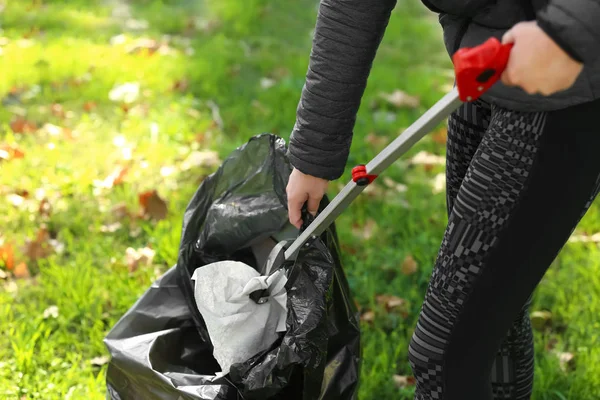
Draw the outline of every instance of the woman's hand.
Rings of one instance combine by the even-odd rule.
[[[302,217],[301,212],[305,203],[307,203],[307,211],[313,215],[316,215],[321,201],[327,190],[329,182],[327,180],[304,174],[298,170],[294,168],[290,176],[287,187],[288,211],[290,223],[300,229],[302,225]]]
[[[508,86],[516,86],[520,87],[529,94],[538,94],[549,95],[567,89],[573,85],[583,68],[583,64],[573,59],[554,42],[538,25],[535,21],[518,23],[503,36],[503,43],[514,43],[507,66],[501,78],[503,83]]]

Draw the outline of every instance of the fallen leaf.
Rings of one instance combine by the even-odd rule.
[[[544,330],[551,325],[552,314],[548,311],[533,311],[530,316],[531,323],[533,328],[539,331]]]
[[[44,198],[40,203],[38,209],[39,215],[47,219],[50,215],[52,210],[52,206],[47,198]]]
[[[413,255],[407,255],[404,260],[401,266],[401,272],[405,275],[410,275],[414,274],[417,270],[418,265],[417,264],[417,263],[412,256]]]
[[[400,308],[406,304],[406,302],[404,299],[391,295],[384,294],[376,296],[377,303],[385,308],[387,312]]]
[[[184,171],[189,170],[193,168],[212,168],[220,165],[221,161],[217,152],[213,151],[193,151],[182,163],[180,168]]]
[[[25,279],[30,277],[30,273],[25,262],[21,262],[17,264],[12,272],[15,279]]]
[[[385,195],[385,193],[382,187],[376,182],[378,181],[374,181],[374,182],[370,184],[365,188],[363,192],[364,194],[369,196],[370,197],[381,197]]]
[[[575,368],[575,358],[573,354],[569,352],[558,352],[556,353],[559,359],[559,363],[560,367],[563,371],[563,372],[567,372]]]
[[[375,319],[375,314],[373,311],[369,310],[368,310],[361,315],[360,320],[364,322],[368,322],[369,323],[374,321]]]
[[[14,191],[14,193],[26,199],[29,198],[30,194],[28,190],[24,189],[18,189]]]
[[[272,87],[276,84],[276,82],[275,80],[270,78],[265,77],[260,79],[260,85],[262,89],[268,89]]]
[[[372,219],[368,219],[364,225],[355,224],[352,229],[352,233],[357,237],[366,240],[370,239],[373,235],[377,227],[376,222]]]
[[[88,113],[96,109],[97,108],[97,104],[96,103],[92,101],[88,101],[83,104],[83,109]]]
[[[5,244],[0,245],[0,262],[6,269],[10,271],[14,269],[15,265],[14,260],[14,250],[12,244],[8,243],[3,243]]]
[[[121,34],[111,37],[109,41],[110,45],[115,46],[121,45],[125,43],[127,39],[125,35],[124,34]]]
[[[447,129],[448,128],[444,127],[439,129],[432,134],[432,137],[433,141],[437,143],[442,145],[446,144],[447,140]]]
[[[149,54],[154,54],[162,46],[157,40],[149,38],[139,38],[129,45],[126,49],[127,53],[136,53],[145,50]]]
[[[416,383],[415,377],[411,376],[394,375],[393,377],[394,385],[398,388],[403,388],[411,386],[414,386]]]
[[[554,337],[553,337],[549,339],[545,347],[546,349],[546,350],[550,351],[554,350],[556,346],[558,343],[558,339]]]
[[[573,235],[569,238],[569,242],[576,243],[576,242],[583,243],[600,243],[600,232],[592,235],[583,234]]]
[[[125,20],[125,26],[127,29],[140,31],[141,30],[145,30],[149,28],[149,22],[145,20],[141,19],[130,19],[132,18]]]
[[[35,239],[31,240],[32,239],[27,240],[24,251],[28,258],[33,261],[44,258],[48,257],[53,251],[52,245],[49,243],[50,237],[48,232],[45,228],[40,228],[37,233]]]
[[[141,267],[147,266],[151,266],[155,255],[155,251],[150,248],[146,247],[137,250],[130,247],[126,249],[126,260],[128,268],[130,272],[134,272]]]
[[[111,178],[113,179],[112,186],[116,186],[122,184],[125,176],[128,172],[128,168],[123,166],[121,166],[116,168],[113,172],[110,177]]]
[[[393,190],[399,193],[403,193],[407,191],[408,189],[407,185],[400,183],[395,181],[389,177],[385,176],[387,177],[383,177],[383,182],[388,188]]]
[[[173,91],[184,92],[188,90],[190,84],[188,80],[186,79],[181,79],[176,81],[175,81],[172,88]]]
[[[24,158],[24,152],[19,148],[17,146],[5,144],[0,144],[0,160],[11,161],[9,160],[16,159],[20,159]]]
[[[140,90],[140,84],[136,82],[128,82],[123,84],[114,86],[109,93],[109,100],[116,102],[121,102],[126,104],[130,104],[134,102],[139,98]]]
[[[425,151],[420,151],[422,152],[417,153],[413,158],[409,160],[410,164],[417,165],[433,166],[436,165],[445,165],[446,161],[445,157],[440,156],[429,153]]]
[[[446,176],[444,173],[440,173],[435,176],[431,182],[432,190],[433,194],[438,194],[444,192],[446,188]]]
[[[172,175],[178,170],[173,166],[162,166],[160,170],[160,175],[163,177],[167,177]]]
[[[386,146],[389,142],[389,140],[387,137],[383,136],[376,135],[375,133],[370,133],[366,136],[365,141],[371,145],[376,148],[382,148]]]
[[[131,212],[130,212],[126,203],[121,203],[114,205],[111,209],[111,214],[113,214],[116,218],[121,219],[131,216]]]
[[[57,306],[55,305],[53,305],[44,310],[43,314],[43,318],[46,319],[50,318],[51,317],[55,319],[58,318],[59,314],[59,310]]]
[[[16,207],[22,207],[25,201],[25,197],[19,195],[15,193],[6,196],[7,201],[11,204]]]
[[[63,128],[53,124],[47,123],[43,125],[41,130],[51,136],[58,136],[62,134],[63,132]]]
[[[392,105],[398,108],[415,108],[419,107],[420,103],[420,99],[418,97],[409,95],[401,90],[396,90],[391,93],[381,93],[379,96]]]
[[[219,129],[223,130],[224,128],[224,122],[222,118],[220,113],[220,109],[214,101],[210,100],[205,104],[211,109],[211,113],[213,121]]]
[[[4,280],[8,278],[8,276],[4,270],[0,269],[0,279],[3,280]]]
[[[101,232],[106,233],[113,233],[120,229],[122,226],[123,225],[119,222],[117,222],[107,225],[102,225],[100,229]]]
[[[149,216],[151,218],[157,220],[161,220],[166,218],[168,213],[168,208],[166,203],[158,194],[156,190],[152,190],[139,194],[138,198],[143,210],[143,215]]]
[[[96,179],[94,182],[94,186],[102,188],[109,189],[122,184],[126,175],[128,171],[128,167],[124,166],[117,166],[111,173],[111,174],[101,181]]]
[[[102,366],[106,364],[110,361],[110,357],[106,356],[98,356],[100,357],[96,357],[90,360],[90,364],[94,366]]]
[[[290,70],[284,67],[277,67],[269,74],[271,77],[277,80],[283,79],[290,76]]]
[[[33,122],[20,117],[18,117],[10,123],[11,130],[15,133],[23,134],[32,133],[37,130],[37,125]]]
[[[65,113],[64,109],[62,105],[57,103],[55,103],[51,105],[50,109],[52,114],[57,117],[63,119],[61,118],[65,118]]]

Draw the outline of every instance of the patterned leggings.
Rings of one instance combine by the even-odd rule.
[[[533,380],[533,341],[528,309],[532,293],[548,268],[600,190],[600,133],[596,116],[600,111],[600,101],[546,113],[515,112],[479,102],[464,105],[450,117],[447,150],[447,199],[449,219],[416,328],[409,347],[409,359],[417,381],[415,400],[521,400],[530,398]]]

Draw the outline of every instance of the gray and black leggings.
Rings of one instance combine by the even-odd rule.
[[[449,118],[447,153],[447,197],[449,220],[417,325],[409,347],[409,357],[417,382],[415,400],[483,400],[502,399],[521,400],[530,398],[533,378],[533,343],[528,308],[532,292],[600,190],[600,131],[597,121],[600,110],[600,100],[562,110],[544,113],[516,112],[480,103],[464,105]]]

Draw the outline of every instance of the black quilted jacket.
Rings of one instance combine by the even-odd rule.
[[[290,138],[289,158],[294,167],[307,174],[331,180],[339,178],[344,171],[350,147],[356,116],[375,55],[396,2],[395,0],[321,0],[306,80],[298,107],[296,122]],[[444,41],[449,55],[461,47],[470,47],[481,43],[491,36],[500,38],[505,31],[520,21],[537,19],[539,25],[570,55],[584,63],[584,71],[571,89],[548,97],[528,95],[520,89],[507,87],[498,82],[484,97],[506,108],[534,111],[554,110],[600,98],[600,0],[422,0],[426,7],[437,13],[444,32]]]

